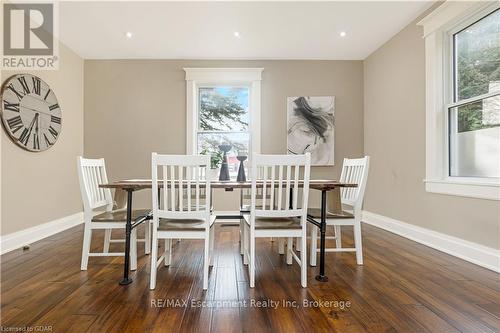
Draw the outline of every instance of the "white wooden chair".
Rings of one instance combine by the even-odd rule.
[[[111,239],[111,234],[113,229],[125,229],[126,221],[126,207],[117,207],[113,201],[110,189],[99,188],[99,185],[108,182],[104,159],[86,159],[80,156],[77,160],[79,179],[82,198],[84,209],[84,231],[81,266],[81,270],[87,270],[89,256],[124,256],[124,252],[109,252],[109,246],[111,242],[124,242],[124,239]],[[90,249],[92,233],[94,229],[105,230],[103,252],[91,253]],[[131,236],[131,250],[130,254],[131,268],[134,271],[137,267],[137,229],[133,229]],[[148,253],[150,248],[149,222],[145,222],[146,227],[145,245],[145,252]],[[150,210],[133,210],[132,218],[134,219],[148,214]]]
[[[243,188],[240,193],[240,212],[241,216],[246,214],[250,214],[251,206],[251,189]],[[240,229],[239,237],[240,245],[240,254],[244,256],[244,241],[245,223],[243,218],[242,218],[239,225]],[[256,201],[263,199],[263,188],[257,188],[256,193]],[[279,248],[279,253],[284,255],[284,239],[280,237]],[[275,206],[274,202],[272,203],[269,201],[271,198],[269,191],[266,194],[266,201],[269,203],[267,204]],[[263,173],[263,169],[261,166],[258,170],[258,178],[262,178]],[[262,207],[259,203],[256,205],[256,209],[262,209]],[[251,177],[251,167],[248,171]],[[274,238],[271,238],[271,241],[274,241]]]
[[[172,239],[204,239],[203,290],[208,289],[208,273],[213,255],[213,248],[214,232],[213,224],[215,220],[215,216],[211,214],[210,179],[204,175],[209,174],[210,156],[162,155],[152,152],[152,195],[153,217],[152,247],[151,260],[150,289],[155,289],[157,270],[163,259],[165,266],[170,266],[172,255]],[[158,258],[158,239],[165,239],[165,252]],[[157,197],[161,192],[161,198]],[[187,200],[186,205],[183,200]]]
[[[358,266],[363,264],[361,226],[361,218],[363,201],[369,169],[369,156],[363,158],[355,159],[344,159],[340,180],[341,182],[354,183],[358,185],[357,187],[345,188],[340,189],[342,207],[351,208],[343,210],[342,214],[337,214],[327,211],[327,225],[334,225],[334,237],[327,237],[327,238],[336,240],[336,248],[326,248],[326,252],[356,252],[356,258]],[[343,248],[341,238],[341,226],[353,226],[354,230],[354,238],[355,248]],[[316,266],[317,252],[318,227],[312,225],[311,232],[311,255],[310,262],[312,266]],[[313,216],[317,221],[320,221],[319,209],[309,209],[309,215]]]
[[[245,224],[244,241],[244,260],[249,262],[250,288],[255,287],[255,238],[260,237],[280,237],[287,238],[288,245],[286,258],[287,264],[292,265],[292,257],[301,267],[301,285],[307,288],[307,260],[306,251],[302,251],[300,259],[293,250],[291,245],[294,237],[301,238],[302,248],[306,249],[307,202],[308,204],[310,169],[310,154],[302,155],[260,155],[254,154],[252,161],[252,177],[251,206],[249,215],[244,215]],[[262,194],[261,199],[257,204],[257,182],[262,183]],[[260,166],[264,168],[261,178],[257,171]],[[293,197],[290,203],[290,194],[292,190]],[[266,193],[271,194],[268,202]],[[302,202],[299,206],[299,197]],[[304,183],[301,187],[300,181]]]

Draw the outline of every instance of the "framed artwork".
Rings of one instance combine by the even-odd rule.
[[[288,154],[303,154],[309,152],[311,155],[311,165],[320,166],[329,166],[334,165],[334,96],[316,96],[312,97],[304,96],[287,98],[287,150]]]

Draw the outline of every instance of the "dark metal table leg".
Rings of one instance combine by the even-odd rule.
[[[315,278],[319,281],[324,282],[328,281],[328,277],[325,274],[325,263],[326,229],[326,199],[327,191],[322,190],[321,197],[321,216],[320,239],[320,273]]]
[[[124,269],[124,274],[122,279],[119,284],[122,285],[128,285],[134,281],[129,277],[130,253],[130,240],[132,228],[132,198],[133,190],[127,189],[127,210],[126,233],[125,246]]]

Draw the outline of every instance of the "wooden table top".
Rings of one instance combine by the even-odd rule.
[[[99,185],[101,188],[110,188],[128,190],[138,190],[150,188],[152,187],[152,179],[127,179]],[[332,190],[341,187],[357,187],[357,184],[348,183],[344,183],[334,180],[315,179],[311,179],[309,187],[312,189],[321,190]],[[220,181],[211,181],[210,184],[211,188],[227,189],[242,188],[251,188],[251,181],[249,180],[244,182],[230,181]],[[262,188],[263,181],[258,181],[257,186]],[[163,181],[159,179],[159,186],[163,187]],[[299,187],[303,182],[299,181]],[[275,181],[275,186],[277,186],[277,181]],[[270,185],[269,180],[267,183]]]

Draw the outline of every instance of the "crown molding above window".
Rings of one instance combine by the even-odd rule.
[[[185,81],[200,81],[204,82],[206,81],[213,82],[211,81],[224,82],[240,82],[261,81],[261,74],[264,68],[183,68],[186,74]]]
[[[441,5],[417,23],[418,26],[423,26],[424,32],[424,38],[430,34],[444,28],[445,30],[448,25],[457,25],[461,20],[466,19],[473,13],[491,5],[491,3],[480,1],[476,2],[470,1],[447,1]]]

